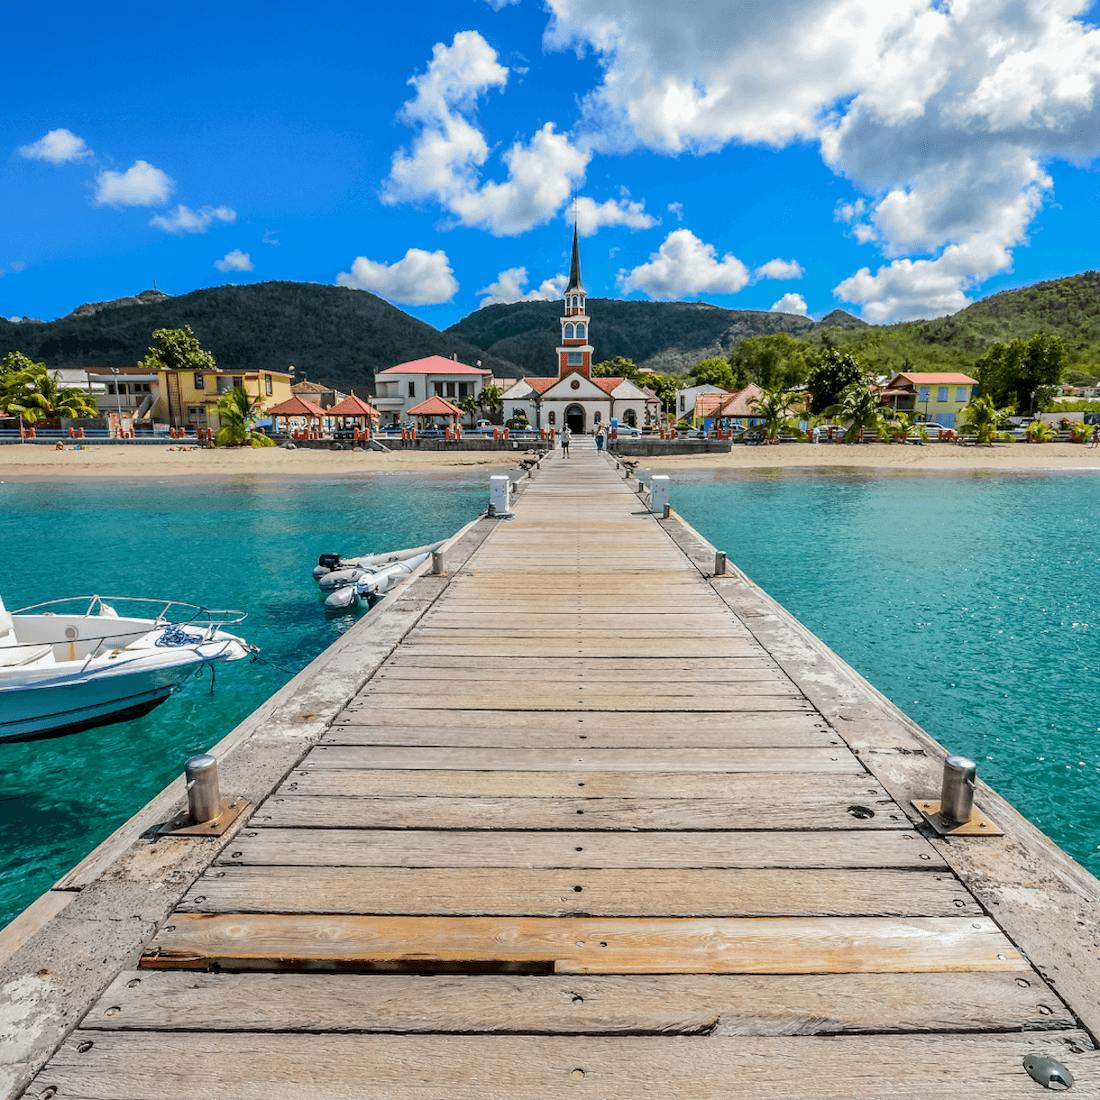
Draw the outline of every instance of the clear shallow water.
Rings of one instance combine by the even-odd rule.
[[[774,471],[749,474],[674,476],[673,503],[693,525],[842,657],[945,746],[977,760],[980,775],[1093,873],[1100,873],[1100,476],[1085,474],[886,475],[861,472]]]
[[[188,682],[183,691],[143,718],[51,740],[0,746],[0,928],[180,772],[185,757],[208,748],[344,631],[354,619],[325,617],[310,570],[320,551],[362,552],[414,545],[449,536],[485,505],[487,472],[451,476],[373,475],[351,480],[241,480],[194,483],[159,481],[0,484],[0,591],[9,609],[57,597],[95,593],[167,597],[250,612],[239,631],[272,661],[222,666],[211,698],[208,676]]]

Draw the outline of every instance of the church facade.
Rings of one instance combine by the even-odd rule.
[[[590,318],[587,313],[586,294],[581,279],[578,234],[574,226],[570,276],[564,295],[564,311],[560,319],[561,339],[557,350],[557,375],[549,377],[530,376],[520,379],[505,391],[502,399],[505,422],[521,414],[533,428],[560,430],[566,427],[573,433],[590,433],[619,425],[642,428],[656,425],[659,405],[655,395],[625,378],[592,377],[593,346],[590,342]]]

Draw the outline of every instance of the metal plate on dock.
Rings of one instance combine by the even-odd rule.
[[[209,821],[197,824],[191,824],[187,810],[182,811],[172,819],[157,830],[157,835],[186,837],[210,836],[215,837],[224,835],[252,804],[243,798],[223,802],[221,812],[217,817]]]
[[[975,807],[969,821],[962,823],[958,823],[944,819],[940,812],[941,800],[912,800],[911,804],[932,828],[941,836],[994,837],[1004,836],[1003,831],[990,819]]]

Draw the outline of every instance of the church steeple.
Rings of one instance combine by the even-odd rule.
[[[559,379],[569,373],[578,373],[590,378],[593,347],[588,343],[589,329],[589,320],[586,310],[586,293],[581,280],[578,229],[575,221],[574,227],[569,281],[564,293],[564,315],[560,320],[562,341],[557,351],[559,363]]]

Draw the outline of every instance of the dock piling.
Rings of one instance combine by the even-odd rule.
[[[217,760],[213,755],[204,752],[188,759],[185,766],[185,777],[188,802],[188,815],[191,824],[198,825],[214,820],[221,814],[222,808]]]

